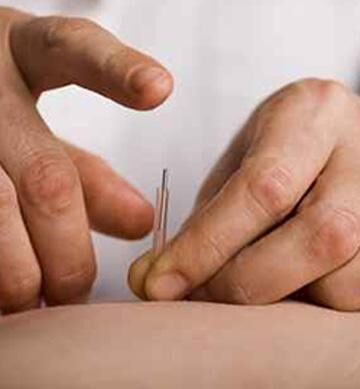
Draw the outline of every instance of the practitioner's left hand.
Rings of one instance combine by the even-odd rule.
[[[130,270],[129,284],[138,296],[154,300],[174,300],[186,298],[243,304],[263,304],[276,302],[300,290],[312,302],[343,310],[360,310],[360,184],[360,98],[338,82],[309,79],[296,82],[275,93],[256,110],[241,133],[233,142],[202,187],[193,213],[159,258],[152,258],[150,253],[137,260]]]
[[[139,110],[148,110],[161,105],[172,92],[173,82],[171,74],[156,60],[122,43],[109,32],[90,20],[59,16],[39,17],[15,9],[0,7],[0,293],[0,313],[13,313],[39,307],[42,298],[50,305],[61,305],[83,302],[88,296],[96,277],[96,261],[89,227],[106,234],[129,239],[136,239],[144,236],[151,230],[153,222],[153,207],[139,192],[100,158],[58,139],[39,113],[36,103],[42,94],[50,90],[74,84],[111,99],[116,103]],[[99,127],[99,140],[103,135]]]

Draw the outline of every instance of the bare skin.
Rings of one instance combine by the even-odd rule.
[[[244,307],[214,304],[178,303],[112,304],[53,308],[14,315],[0,319],[0,386],[5,389],[72,388],[80,389],[157,388],[214,388],[261,389],[265,388],[320,389],[358,389],[360,380],[359,343],[358,330],[360,323],[360,314],[341,313],[298,303],[282,303],[266,307]]]

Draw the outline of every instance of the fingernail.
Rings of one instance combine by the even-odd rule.
[[[145,67],[147,68],[142,68],[136,71],[131,75],[130,80],[130,86],[133,92],[138,94],[143,92],[145,88],[146,88],[155,83],[155,82],[159,82],[168,78],[167,72],[163,69],[159,67]]]
[[[155,278],[149,278],[146,284],[146,292],[148,297],[153,300],[177,300],[183,298],[187,293],[189,289],[189,283],[184,276],[177,272],[173,273],[169,273],[158,276]]]
[[[156,257],[153,252],[152,250],[149,250],[136,259],[133,263],[134,267],[134,269],[140,266],[143,271],[143,267],[149,268],[153,263],[155,261]]]
[[[147,262],[147,263],[151,263],[153,262],[155,258],[154,254],[152,250],[149,250],[136,259],[136,261]]]

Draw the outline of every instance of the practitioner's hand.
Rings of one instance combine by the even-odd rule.
[[[153,262],[150,254],[134,263],[130,273],[130,285],[139,296],[157,300],[174,300],[186,297],[239,304],[263,304],[277,301],[301,289],[311,301],[338,309],[349,310],[360,310],[360,256],[358,252],[360,241],[360,104],[357,96],[336,82],[311,79],[294,83],[277,92],[258,108],[207,179],[200,192],[194,212],[160,257]]]
[[[59,141],[53,135],[40,116],[36,108],[36,101],[42,92],[73,83],[101,94],[123,105],[141,110],[154,108],[163,102],[172,90],[172,78],[166,70],[153,59],[122,44],[112,35],[88,20],[53,17],[39,18],[10,9],[0,7],[0,247],[0,309],[7,311],[24,310],[38,305],[41,293],[50,304],[71,303],[85,297],[95,278],[95,264],[88,222],[97,230],[117,236],[132,239],[145,235],[152,228],[153,208],[129,183],[117,176],[101,159]]]

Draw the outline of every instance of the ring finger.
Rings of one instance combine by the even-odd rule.
[[[39,299],[41,280],[41,273],[25,226],[22,220],[20,209],[18,203],[15,189],[11,181],[3,169],[0,166],[0,310],[7,313],[29,309],[37,306]]]

